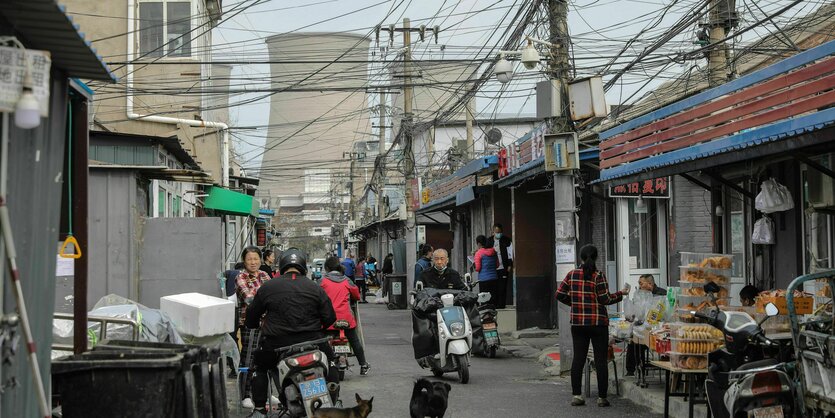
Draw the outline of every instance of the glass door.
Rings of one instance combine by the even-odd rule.
[[[624,282],[628,282],[635,288],[641,275],[649,274],[653,276],[658,286],[667,287],[667,243],[666,200],[658,199],[642,199],[643,205],[638,203],[638,199],[627,198],[617,200],[618,219],[616,236],[618,249],[618,287],[622,287]]]

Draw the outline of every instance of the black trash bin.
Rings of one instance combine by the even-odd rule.
[[[195,350],[186,353],[156,352],[99,351],[70,356],[54,360],[52,366],[53,398],[61,405],[63,418],[102,418],[123,417],[130,418],[163,417],[182,417],[196,414],[189,410],[183,395],[186,389],[184,376],[190,373],[189,369]]]
[[[392,274],[386,276],[388,285],[387,289],[388,299],[388,303],[387,307],[391,310],[396,309],[406,309],[408,306],[407,300],[408,302],[407,276],[404,274]]]
[[[187,345],[167,343],[138,341],[116,340],[103,340],[93,350],[94,352],[117,351],[136,353],[158,353],[162,352],[179,353],[193,352],[187,359],[192,360],[187,366],[190,373],[184,375],[186,391],[186,401],[196,417],[228,418],[228,412],[223,362],[219,349],[196,345]]]

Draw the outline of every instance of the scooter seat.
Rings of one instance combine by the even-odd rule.
[[[740,366],[735,370],[742,371],[756,369],[764,367],[773,366],[781,363],[776,359],[763,359],[765,360],[754,361]]]

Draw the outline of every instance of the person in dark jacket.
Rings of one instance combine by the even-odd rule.
[[[626,376],[634,376],[639,357],[646,357],[649,348],[641,344],[631,342],[627,345],[626,360]],[[656,285],[653,274],[645,274],[639,277],[639,289],[645,291],[649,291],[655,296],[666,296],[668,291]],[[643,322],[643,318],[637,318],[632,320]]]
[[[497,281],[493,287],[500,290],[495,296],[497,300],[491,301],[498,309],[502,309],[506,307],[506,297],[509,277],[512,273],[513,268],[512,241],[510,237],[504,234],[502,224],[496,223],[493,227],[494,234],[486,240],[486,248],[493,248],[496,252],[498,256],[498,264],[496,268],[497,274]]]
[[[274,276],[274,272],[272,267],[275,261],[275,255],[273,251],[268,249],[264,249],[262,256],[263,264],[260,266],[260,270],[266,272],[272,279]]]
[[[455,270],[448,267],[449,260],[447,251],[443,249],[434,250],[433,257],[433,264],[432,268],[423,271],[419,281],[423,283],[424,288],[448,289],[461,290],[465,290],[466,286],[462,280],[460,274]]]
[[[351,308],[351,301],[360,301],[360,289],[345,276],[339,261],[337,257],[329,257],[325,262],[324,266],[327,272],[320,282],[321,286],[325,291],[332,303],[338,320],[343,320],[348,322],[349,328],[345,330],[345,334],[360,364],[360,375],[365,376],[368,374],[370,367],[366,360],[363,346],[356,328],[357,322],[355,317]],[[335,330],[335,326],[331,326],[328,330]]]
[[[387,297],[389,284],[388,283],[388,276],[393,274],[394,270],[393,261],[393,254],[389,252],[386,256],[383,262],[382,273],[381,279],[382,283],[383,297]]]
[[[279,360],[274,350],[278,348],[323,338],[325,330],[336,321],[336,314],[328,296],[320,286],[306,277],[307,267],[306,255],[300,249],[292,248],[285,251],[279,261],[280,276],[267,282],[260,288],[247,309],[246,326],[252,328],[261,327],[262,341],[255,355],[255,371],[252,384],[253,400],[256,408],[251,417],[266,417],[266,410],[268,379],[268,371],[275,368]],[[335,356],[329,344],[325,342],[318,345],[320,349],[332,362]],[[334,367],[329,367],[327,381],[338,383],[338,370]]]
[[[426,271],[431,269],[432,265],[433,249],[431,245],[427,244],[423,244],[420,248],[419,254],[419,258],[416,263],[414,270],[414,278],[416,284],[420,279],[421,275]]]

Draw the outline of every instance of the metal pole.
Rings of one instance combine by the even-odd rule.
[[[88,153],[89,145],[87,100],[82,100],[74,107],[71,100],[70,106],[76,108],[72,113],[73,120],[72,145],[72,187],[73,195],[68,197],[73,208],[73,216],[71,220],[73,227],[73,233],[77,240],[82,257],[74,261],[74,290],[73,311],[74,315],[73,336],[74,354],[80,354],[87,350],[87,336],[88,270],[89,259],[88,244]]]
[[[568,4],[566,0],[548,0],[550,39],[550,55],[548,72],[550,77],[556,85],[559,98],[560,108],[559,114],[549,120],[550,129],[552,133],[566,132],[573,129],[568,118],[567,105],[568,101],[566,87],[569,80],[569,37],[567,25]],[[554,194],[555,246],[572,246],[575,259],[568,262],[556,263],[556,280],[560,280],[571,270],[576,267],[576,243],[574,175],[573,171],[564,171],[553,174]],[[573,354],[568,350],[564,350],[561,354],[561,371],[569,370]],[[570,333],[566,327],[561,334],[560,346],[568,348],[572,346]],[[561,326],[568,327],[567,312],[559,303],[558,322]]]
[[[468,161],[475,158],[474,146],[473,133],[473,104],[474,98],[470,98],[465,105],[466,121],[466,155],[465,160]]]
[[[404,57],[404,118],[403,122],[404,144],[405,193],[407,209],[406,230],[407,288],[412,289],[415,278],[412,266],[416,263],[416,255],[417,251],[415,231],[416,225],[416,218],[413,207],[411,188],[412,182],[415,178],[415,162],[413,149],[412,124],[412,98],[413,92],[411,84],[410,72],[411,52],[410,48],[411,40],[410,19],[403,18],[403,36],[405,50]]]

